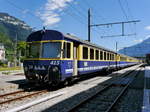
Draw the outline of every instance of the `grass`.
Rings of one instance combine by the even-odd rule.
[[[0,71],[6,71],[17,70],[21,70],[21,67],[0,67]]]

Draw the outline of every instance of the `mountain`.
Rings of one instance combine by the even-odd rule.
[[[143,41],[142,42],[132,46],[124,48],[120,50],[119,49],[119,53],[124,54],[129,56],[138,57],[143,57],[147,54],[150,54],[150,36],[149,38]]]
[[[16,39],[19,41],[25,41],[28,35],[32,32],[32,28],[23,21],[20,20],[15,17],[12,16],[6,13],[1,13],[0,11],[0,43],[3,43],[6,50],[6,59],[9,61],[13,61],[14,59],[14,55],[15,45],[16,47],[15,43]]]
[[[10,36],[10,39],[14,41],[15,39],[16,41],[16,36],[18,40],[25,40],[28,35],[32,32],[32,28],[25,23],[25,22],[20,20],[15,17],[8,15],[10,14],[4,13],[0,13],[0,32],[6,34],[9,38]]]

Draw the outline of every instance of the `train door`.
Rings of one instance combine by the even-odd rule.
[[[77,76],[78,74],[78,59],[77,61],[78,57],[78,45],[74,44],[73,51],[73,62],[74,60],[73,65],[73,76]]]

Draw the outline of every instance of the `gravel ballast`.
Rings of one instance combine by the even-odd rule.
[[[11,108],[16,107],[21,104],[26,104],[33,101],[41,98],[46,97],[50,95],[56,94],[60,92],[65,92],[63,91],[67,92],[63,95],[47,101],[33,106],[30,108],[21,111],[26,112],[30,112],[35,111],[33,112],[45,111],[49,111],[54,112],[58,111],[65,112],[72,106],[73,106],[79,102],[79,101],[84,99],[90,95],[94,93],[103,87],[101,84],[108,80],[109,80],[114,76],[98,76],[91,79],[86,80],[78,82],[75,84],[71,86],[65,87],[58,90],[47,92],[49,93],[39,95],[39,96],[28,98],[19,102],[14,102],[13,104],[9,105],[9,104],[4,107],[1,111],[6,111],[4,110],[13,109]],[[134,69],[136,67],[131,67],[123,70],[118,71],[117,73],[120,74],[128,70]],[[5,92],[8,91],[10,91],[10,88],[7,88]],[[24,79],[23,76],[19,76],[21,78],[20,80]],[[7,82],[6,84],[4,80],[4,82],[6,85],[7,87]],[[19,81],[18,75],[17,76],[17,77]],[[16,77],[13,79],[16,80]],[[13,85],[12,83],[11,87]],[[114,72],[113,74],[115,74]],[[15,90],[14,88],[13,90]],[[4,93],[3,91],[2,93]]]

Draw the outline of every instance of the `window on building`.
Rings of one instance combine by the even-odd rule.
[[[87,47],[83,47],[83,59],[88,59],[88,48]]]
[[[90,48],[90,59],[94,59],[94,49]]]
[[[96,50],[96,60],[99,60],[99,50]]]

